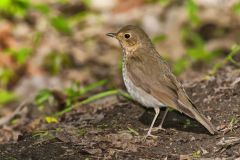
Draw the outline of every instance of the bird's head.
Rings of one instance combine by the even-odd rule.
[[[117,39],[120,43],[122,47],[126,52],[127,53],[131,53],[138,49],[138,48],[143,47],[152,46],[151,40],[148,37],[144,31],[140,28],[135,26],[129,25],[127,26],[126,26],[121,29],[116,33],[107,33],[107,36],[109,36]]]

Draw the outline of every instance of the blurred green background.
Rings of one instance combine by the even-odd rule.
[[[137,25],[143,28],[151,38],[160,54],[168,60],[174,73],[182,80],[189,81],[214,75],[218,69],[228,62],[239,67],[238,59],[240,35],[240,2],[233,0],[214,0],[210,1],[202,0],[120,0],[0,0],[0,7],[0,115],[7,113],[7,106],[20,102],[30,97],[35,97],[35,104],[41,108],[46,101],[51,101],[51,97],[56,98],[55,90],[59,92],[65,99],[64,107],[60,111],[67,109],[76,101],[84,103],[111,94],[115,94],[123,85],[121,77],[121,60],[122,54],[117,41],[105,36],[107,32],[115,32],[122,27],[129,24]],[[91,98],[86,101],[80,101],[86,98]]]

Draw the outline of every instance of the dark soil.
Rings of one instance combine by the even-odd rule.
[[[169,112],[164,124],[165,131],[153,132],[159,138],[155,139],[149,138],[145,140],[143,139],[152,120],[154,113],[151,109],[147,110],[136,103],[125,100],[120,97],[109,97],[103,100],[90,105],[82,106],[75,110],[61,117],[59,123],[53,123],[44,125],[36,131],[26,133],[19,137],[17,142],[8,143],[0,145],[0,160],[20,159],[47,159],[45,160],[53,159],[163,159],[167,157],[167,159],[177,159],[200,158],[204,157],[211,158],[224,158],[234,159],[240,156],[240,127],[239,123],[240,115],[240,84],[235,81],[240,74],[239,70],[233,68],[235,67],[228,66],[218,72],[216,76],[186,85],[186,89],[192,99],[198,107],[211,121],[219,130],[219,135],[209,135],[208,131],[197,122],[178,112],[174,111]],[[163,112],[158,119],[158,123],[160,122]]]

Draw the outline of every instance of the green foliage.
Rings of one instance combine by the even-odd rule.
[[[159,35],[158,35],[154,37],[153,36],[153,40],[152,38],[153,43],[159,43],[165,40],[166,40],[167,37],[165,36],[167,35],[161,34]]]
[[[186,0],[186,3],[185,4],[187,13],[190,20],[194,25],[198,25],[200,22],[200,20],[198,16],[198,9],[199,11],[198,7],[194,1],[195,0]]]
[[[181,58],[174,63],[173,68],[173,72],[177,75],[181,74],[186,68],[190,66],[190,62],[189,59],[188,59],[184,57],[182,58]]]
[[[34,102],[37,106],[41,106],[45,104],[44,103],[48,102],[50,98],[54,97],[53,96],[51,91],[46,89],[39,91],[36,97],[35,98]]]
[[[193,158],[200,158],[201,156],[201,151],[199,150],[192,153]]]
[[[73,63],[74,63],[70,56],[68,54],[62,53],[55,51],[52,52],[44,58],[43,66],[52,74],[54,75],[58,74],[64,69],[72,67]]]
[[[91,0],[82,0],[81,2],[85,5],[89,7],[91,4]]]
[[[15,49],[8,49],[6,53],[10,55],[15,60],[17,64],[22,65],[24,65],[28,59],[31,53],[31,49],[27,48],[22,48],[17,50]],[[3,67],[1,68],[0,69],[0,87],[6,88],[10,82],[15,76],[16,78],[16,73],[15,73],[13,68],[9,67],[8,68],[4,67]]]
[[[52,130],[47,130],[43,131],[37,131],[33,133],[33,137],[38,137],[45,140],[50,140],[55,138],[55,137],[52,132],[54,131]]]
[[[90,103],[97,100],[108,96],[115,95],[118,93],[118,90],[108,90],[110,91],[105,91],[89,97],[88,98],[84,100],[79,103],[75,104],[78,105],[82,105]]]
[[[137,136],[139,136],[139,133],[135,130],[132,128],[128,127],[128,129],[130,132],[131,133],[132,133]]]
[[[64,89],[64,93],[66,97],[65,104],[65,110],[64,110],[60,112],[56,114],[58,115],[69,111],[74,107],[72,107],[75,102],[76,104],[77,99],[81,96],[96,88],[104,85],[108,81],[104,80],[101,80],[86,86],[82,87],[77,83],[73,83],[70,87]],[[41,108],[43,107],[45,103],[49,102],[50,100],[54,98],[52,92],[52,91],[46,89],[39,91],[39,92],[35,98],[34,102],[37,106]],[[81,102],[79,103],[84,104],[89,103],[95,100],[108,95],[111,93],[104,93],[103,91],[103,93],[92,96]],[[124,93],[121,93],[126,96],[128,96]],[[50,117],[49,121],[53,120]],[[45,119],[46,121],[48,120],[46,119]],[[50,121],[49,123],[51,123]]]
[[[8,15],[17,17],[21,17],[25,16],[25,15],[27,12],[29,8],[29,4],[30,4],[29,0],[1,0],[0,3],[0,12],[5,14]]]
[[[70,0],[59,0],[57,1],[61,4],[65,4],[70,2]]]
[[[7,86],[11,79],[14,75],[14,73],[12,69],[10,68],[0,68],[0,86]]]
[[[10,50],[9,52],[12,57],[16,60],[18,64],[23,65],[21,64],[25,64],[31,53],[31,49],[29,48],[22,48],[18,50],[10,49]]]
[[[158,0],[158,1],[162,6],[166,6],[166,5],[170,4],[171,0]]]
[[[234,117],[231,117],[230,122],[227,127],[230,131],[234,131],[235,128],[237,128],[237,125],[239,121],[237,117],[236,116],[232,116]]]
[[[0,105],[3,104],[9,103],[10,102],[16,99],[16,95],[15,97],[14,93],[11,92],[6,90],[0,89]]]
[[[219,52],[215,51],[214,52],[210,52],[205,49],[205,43],[204,41],[197,32],[194,32],[192,31],[188,28],[184,28],[182,32],[183,41],[186,42],[186,56],[183,57],[176,61],[173,66],[173,72],[177,74],[179,74],[192,64],[192,63],[200,61],[207,62],[205,63],[209,62],[215,58],[219,55]]]
[[[68,107],[62,111],[56,114],[58,116],[59,116],[72,110],[72,109],[82,105],[90,103],[97,100],[108,96],[115,95],[118,93],[118,90],[108,90],[110,91],[105,91],[89,97],[86,99],[80,102],[74,104],[74,106],[72,106],[72,105]]]
[[[239,15],[240,15],[240,2],[236,3],[233,7],[234,14],[235,13]]]
[[[82,22],[86,19],[89,14],[90,16],[90,13],[86,11],[82,11],[70,17],[68,17],[69,24],[73,25],[78,24]]]
[[[37,32],[34,33],[32,40],[32,45],[33,43],[32,47],[33,49],[31,50],[34,50],[39,44],[42,38],[42,33],[37,31]]]
[[[49,15],[50,11],[50,9],[48,5],[41,3],[43,4],[39,3],[41,4],[32,4],[31,8],[32,6],[32,10],[33,9],[38,11],[45,15]]]
[[[231,51],[228,55],[228,56],[225,57],[223,61],[220,62],[215,64],[213,68],[210,72],[210,75],[214,75],[218,70],[220,68],[227,63],[230,62],[235,65],[235,66],[240,67],[240,64],[233,59],[233,58],[235,55],[240,53],[240,45],[236,44],[231,47]]]
[[[81,88],[80,88],[79,92],[81,96],[82,95],[98,87],[105,85],[107,82],[106,80],[100,80],[102,81],[98,81],[96,82]]]
[[[68,34],[71,33],[71,28],[67,19],[61,16],[54,16],[56,17],[52,17],[50,20],[51,23],[55,29],[56,29],[60,32]]]
[[[91,84],[84,87],[79,87],[81,86],[77,83],[73,83],[71,87],[64,89],[64,91],[67,97],[66,102],[66,106],[67,108],[71,106],[72,106],[72,104],[77,100],[75,99],[82,95],[83,95],[92,90],[96,88],[104,85],[108,81],[104,80],[102,80]]]
[[[27,0],[0,0],[0,13],[2,13],[7,16],[18,17],[22,18],[23,17],[27,14],[29,10],[32,10],[37,11],[45,15],[51,25],[58,31],[62,33],[69,34],[71,33],[71,28],[68,19],[61,15],[56,16],[53,12],[49,7],[49,6],[43,3],[31,3],[31,1]],[[88,3],[87,0],[84,0],[84,2]]]
[[[231,47],[231,51],[227,57],[226,56],[226,60],[231,62],[233,64],[238,67],[240,67],[240,64],[233,59],[233,58],[235,55],[240,53],[240,45],[235,44],[236,45],[234,45]]]
[[[62,15],[58,15],[56,16],[49,7],[48,5],[41,3],[37,3],[39,4],[31,4],[31,8],[40,12],[45,15],[51,25],[58,31],[65,34],[70,34],[71,32],[70,18],[66,18]],[[62,0],[61,3],[67,3],[67,1],[63,2]]]
[[[99,99],[113,95],[120,95],[128,99],[133,99],[128,95],[129,94],[125,92],[120,90],[114,89],[112,90],[110,90],[99,93],[91,96],[84,100],[80,102],[78,102],[73,105],[68,106],[68,107],[60,112],[57,113],[56,116],[59,116],[70,111],[74,108],[76,108],[82,105],[90,103]]]
[[[72,102],[75,98],[80,96],[81,95],[82,95],[80,91],[80,87],[79,83],[74,83],[69,87],[64,89],[64,92],[67,96],[67,106],[69,106],[73,103]]]
[[[148,3],[158,3],[163,6],[169,5],[168,4],[172,1],[170,0],[144,0]]]

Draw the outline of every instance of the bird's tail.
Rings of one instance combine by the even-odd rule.
[[[217,131],[214,125],[203,115],[194,107],[192,111],[192,112],[194,115],[195,119],[199,122],[212,134],[216,134],[217,132]]]
[[[200,113],[193,103],[189,100],[191,104],[192,107],[187,107],[187,108],[182,105],[184,104],[180,103],[180,105],[184,108],[183,113],[184,113],[191,117],[191,118],[195,119],[200,123],[212,134],[216,134],[217,132],[216,128],[215,127],[204,115]]]

